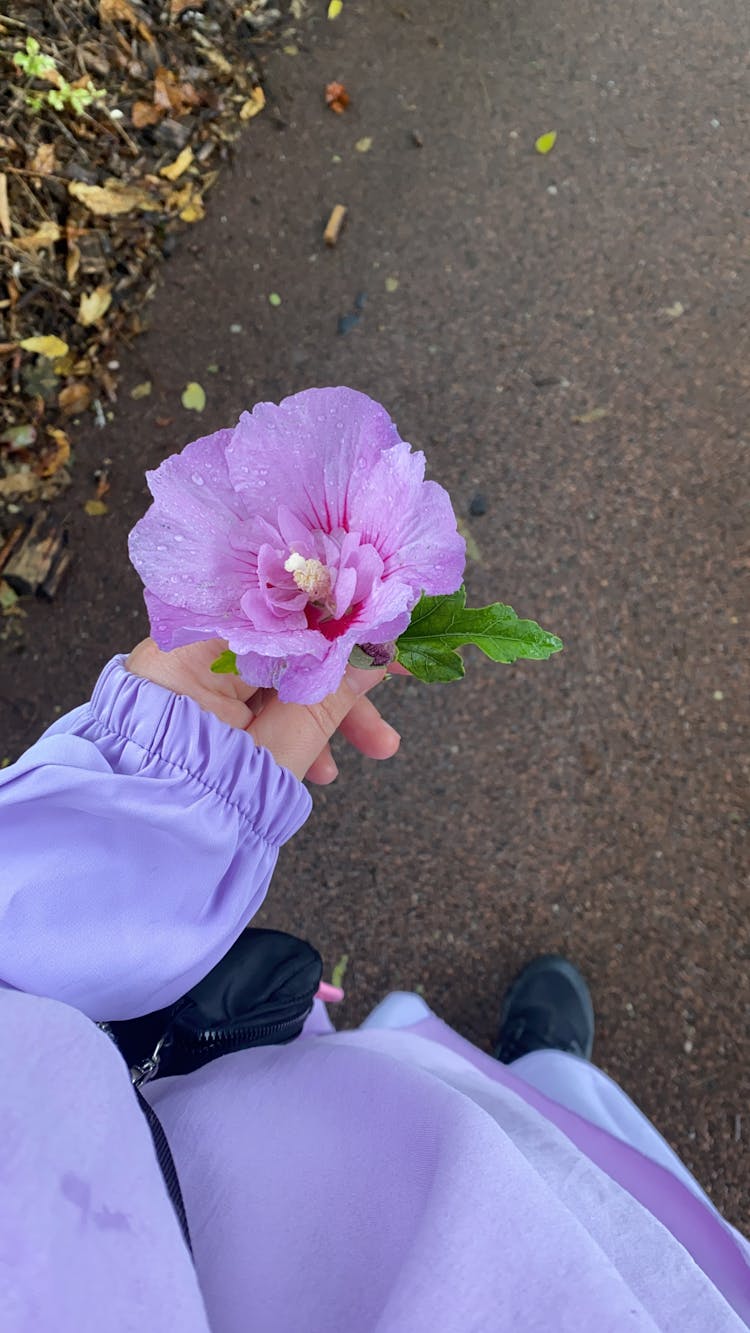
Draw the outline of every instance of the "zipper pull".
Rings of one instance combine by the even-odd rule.
[[[156,1076],[161,1062],[161,1053],[169,1035],[168,1031],[162,1035],[155,1048],[152,1055],[130,1069],[131,1081],[135,1089],[140,1089],[141,1086],[150,1081]]]

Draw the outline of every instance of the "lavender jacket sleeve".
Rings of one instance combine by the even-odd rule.
[[[66,1002],[97,1021],[137,1016],[171,1003],[202,977],[224,954],[263,902],[281,845],[302,825],[312,807],[309,795],[300,782],[242,732],[230,728],[190,700],[128,673],[120,656],[105,667],[90,701],[56,722],[17,763],[0,773],[0,841],[3,869],[0,885],[0,982],[17,989]]]

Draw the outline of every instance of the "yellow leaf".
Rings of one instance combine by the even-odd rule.
[[[196,382],[189,382],[181,395],[181,400],[182,404],[185,409],[200,412],[204,410],[206,403],[206,395],[204,390],[200,384]]]
[[[343,0],[330,0],[327,11],[327,16],[329,20],[334,20],[341,14],[343,7]]]
[[[397,290],[399,286],[399,282],[398,278],[391,276],[385,278],[385,291],[391,294]]]
[[[107,311],[112,301],[112,293],[111,288],[104,286],[99,286],[89,293],[82,293],[80,299],[79,310],[77,318],[79,323],[84,326],[89,326],[99,321]]]
[[[602,407],[596,407],[580,415],[575,416],[571,419],[574,424],[591,424],[603,419],[609,415],[609,409]]]
[[[23,350],[38,354],[52,360],[65,356],[69,350],[68,344],[62,339],[54,335],[46,336],[32,336],[21,341],[19,345]]]
[[[187,169],[193,161],[194,157],[192,147],[188,146],[181,151],[176,159],[172,163],[165,166],[160,169],[160,175],[171,181],[177,180]]]
[[[146,397],[150,395],[152,390],[152,385],[151,381],[144,381],[134,386],[130,393],[130,397],[135,400],[138,400]]]
[[[57,223],[50,221],[46,221],[34,232],[14,239],[14,245],[25,252],[33,253],[50,247],[61,239],[61,229]]]
[[[68,187],[70,195],[79,201],[93,213],[98,216],[117,216],[139,209],[155,211],[159,204],[138,186],[127,186],[119,181],[107,186],[94,186],[73,180]]]
[[[199,193],[195,193],[186,205],[181,210],[179,214],[180,218],[184,221],[190,223],[201,220],[205,214],[205,210],[202,198]]]
[[[84,507],[86,513],[91,516],[102,516],[108,514],[108,507],[105,502],[99,499],[90,499],[85,502]]]
[[[536,140],[534,145],[537,152],[542,155],[546,155],[551,151],[555,144],[557,136],[557,131],[550,131],[539,136]]]
[[[256,87],[251,90],[250,97],[245,102],[240,110],[239,115],[240,120],[246,121],[252,118],[261,112],[265,105],[265,95],[262,87]]]
[[[356,152],[365,153],[371,149],[373,141],[372,137],[363,137],[356,142],[355,146]]]

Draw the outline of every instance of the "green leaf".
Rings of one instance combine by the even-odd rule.
[[[331,984],[335,987],[342,988],[349,961],[349,955],[344,953],[335,966],[333,970]]]
[[[542,155],[546,155],[551,151],[555,144],[557,137],[557,131],[550,131],[539,136],[536,140],[534,145],[537,152]]]
[[[186,386],[181,396],[181,400],[183,407],[187,410],[193,410],[199,412],[204,410],[206,403],[206,395],[204,390],[200,384],[196,382],[189,382]]]
[[[218,674],[232,674],[239,675],[236,663],[236,653],[230,650],[225,650],[214,661],[211,665],[211,671]]]
[[[479,608],[465,608],[466,591],[464,585],[456,592],[446,596],[423,596],[413,611],[409,626],[397,641],[397,659],[411,674],[424,681],[451,681],[464,676],[464,664],[456,649],[467,644],[474,644],[493,661],[511,663],[521,658],[542,660],[563,649],[561,641],[532,621],[519,619],[511,607],[498,603]]]

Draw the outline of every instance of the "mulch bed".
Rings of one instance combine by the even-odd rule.
[[[53,497],[69,483],[70,425],[88,411],[103,425],[117,397],[118,351],[144,329],[143,302],[154,292],[156,268],[174,247],[175,233],[201,220],[205,197],[245,123],[264,108],[257,48],[272,38],[281,18],[299,17],[302,0],[292,0],[283,13],[268,0],[234,3],[200,0],[10,0],[0,17],[0,386],[0,506],[14,515]]]

